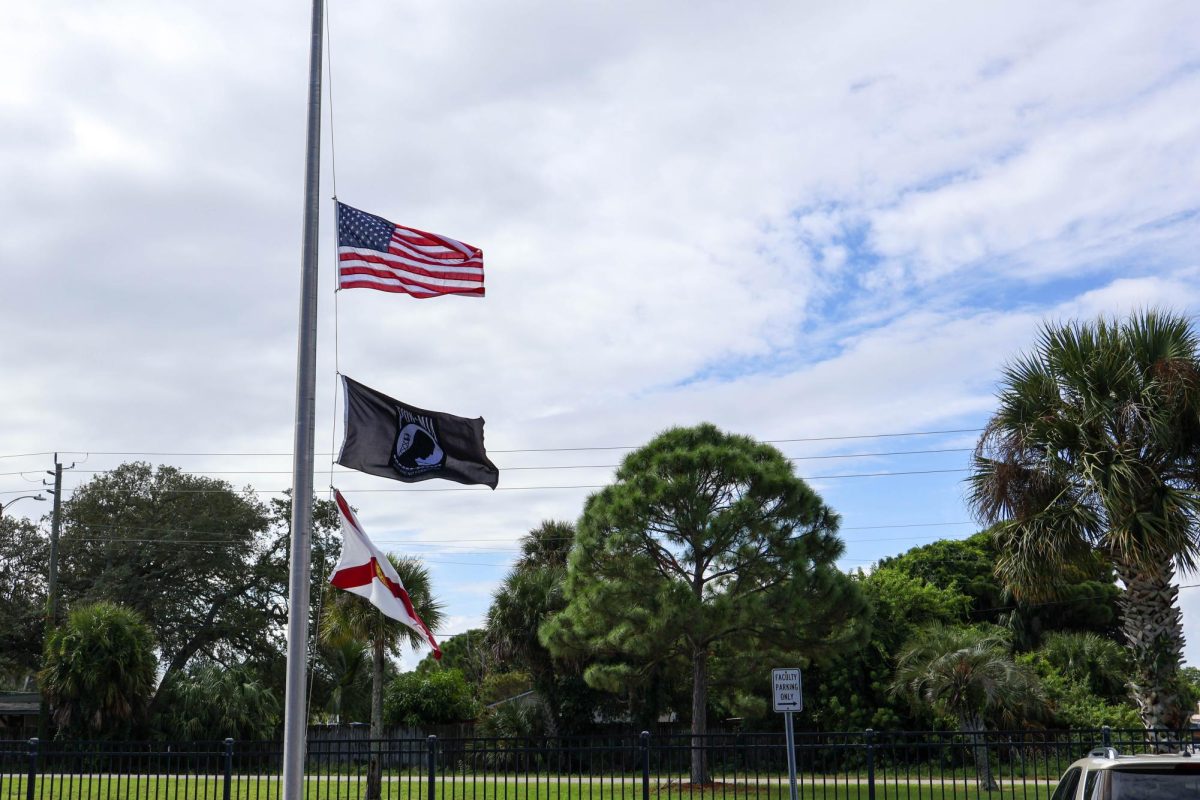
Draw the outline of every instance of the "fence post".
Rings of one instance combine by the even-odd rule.
[[[1105,749],[1111,747],[1112,738],[1110,726],[1104,725],[1101,730],[1102,736],[1102,744]]]
[[[649,731],[642,731],[640,735],[640,742],[642,761],[642,796],[643,800],[649,800],[650,796],[650,735]]]
[[[872,728],[865,729],[866,756],[866,760],[868,787],[868,800],[875,800],[875,774],[874,751],[873,741],[875,733]]]
[[[436,800],[436,765],[437,735],[430,735],[427,737],[428,757],[428,795],[426,800]]]
[[[233,746],[234,741],[231,737],[224,740],[224,771],[223,800],[231,800],[232,778],[232,768]]]
[[[33,800],[35,796],[35,788],[38,765],[39,739],[35,737],[28,740],[28,770],[26,786],[26,796],[27,800]]]
[[[28,771],[26,789],[26,800],[34,800],[35,794],[35,787],[38,763],[39,739],[35,737],[28,740]]]

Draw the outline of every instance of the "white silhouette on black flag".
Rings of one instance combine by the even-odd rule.
[[[482,418],[471,419],[408,405],[342,375],[345,400],[344,439],[337,463],[348,468],[374,475],[406,482],[414,482],[437,478],[468,484],[483,484],[495,489],[498,482],[498,470],[486,456]]]

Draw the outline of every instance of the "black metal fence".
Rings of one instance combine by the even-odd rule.
[[[632,736],[518,739],[437,737],[396,739],[309,740],[306,763],[306,798],[364,799],[368,764],[376,758],[382,770],[381,795],[390,800],[671,800],[685,797],[691,800],[786,800],[790,796],[783,734],[643,735]],[[796,733],[795,742],[799,797],[804,799],[875,800],[1006,798],[1046,800],[1066,766],[1097,746],[1112,746],[1124,753],[1191,747],[1191,733],[1099,730],[1067,731],[1001,731],[972,735],[949,732],[886,732]],[[0,800],[192,800],[275,800],[280,797],[281,743],[225,741],[178,743],[31,741],[0,741]],[[703,755],[703,780],[694,780],[692,769],[695,755]]]

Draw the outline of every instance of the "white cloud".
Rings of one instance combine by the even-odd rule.
[[[1178,114],[1178,107],[1200,94],[1200,78],[1189,77],[1131,106],[1115,108],[1103,115],[1065,123],[1036,137],[1020,152],[969,177],[905,197],[896,207],[879,212],[873,224],[877,246],[886,257],[906,260],[920,281],[932,281],[991,260],[1010,275],[1034,279],[1107,267],[1161,232],[1158,228],[1181,211],[1200,207],[1200,160],[1191,144],[1200,134],[1200,120]],[[1185,240],[1191,237],[1184,228],[1174,234]]]
[[[987,416],[1000,364],[1031,342],[1039,320],[1164,303],[1195,314],[1197,174],[1197,7],[1188,2],[828,4],[760,3],[730,12],[722,3],[558,4],[535,0],[475,9],[424,0],[399,8],[359,0],[331,9],[334,129],[325,128],[324,193],[335,188],[348,203],[483,246],[488,262],[488,299],[416,301],[359,291],[337,299],[339,369],[419,405],[486,417],[493,449],[639,444],[666,426],[706,420],[767,439],[973,426]],[[121,0],[97,8],[78,1],[14,9],[0,34],[0,170],[0,264],[8,281],[0,328],[6,378],[0,430],[8,454],[73,449],[132,454],[87,457],[95,470],[138,456],[231,472],[263,489],[287,486],[290,459],[224,455],[197,459],[172,453],[284,453],[291,448],[308,16],[288,3],[178,5]],[[469,493],[363,492],[384,482],[347,478],[368,529],[395,539],[508,542],[547,517],[574,519],[588,489]],[[889,523],[964,517],[955,475],[902,491],[824,482],[848,520]],[[505,473],[503,486],[602,484],[620,452],[504,454],[510,466],[599,465],[596,469]],[[322,293],[317,450],[328,451],[333,434],[334,302]],[[456,616],[478,621],[487,595],[451,589]],[[491,565],[469,581],[476,591],[503,574],[504,554],[477,554]],[[321,287],[330,287],[331,223],[323,219]],[[852,559],[907,544],[852,545]],[[45,458],[14,463],[44,470]]]

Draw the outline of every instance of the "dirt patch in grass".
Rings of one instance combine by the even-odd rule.
[[[742,783],[710,782],[706,783],[679,782],[671,782],[657,786],[658,793],[668,792],[674,792],[694,794],[729,793],[745,793],[758,788]]]

